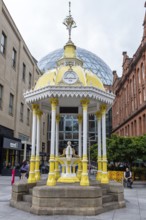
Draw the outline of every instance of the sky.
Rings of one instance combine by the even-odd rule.
[[[133,57],[133,56],[141,42],[143,33],[143,25],[142,27],[145,11],[144,4],[145,0],[75,0],[71,0],[71,13],[78,27],[72,30],[72,40],[76,46],[86,49],[94,53],[104,60],[111,70],[117,70],[118,75],[121,76],[122,72],[122,52],[126,50],[129,57]],[[68,0],[3,0],[7,7],[16,25],[22,36],[32,55],[38,60],[39,60],[52,51],[63,47],[66,43],[68,39],[68,33],[65,26],[62,23],[64,19],[68,14]]]

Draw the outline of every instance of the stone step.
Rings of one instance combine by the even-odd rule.
[[[30,212],[31,207],[31,203],[22,201],[16,202],[13,200],[11,200],[10,203],[11,206],[21,210],[23,211]]]
[[[32,204],[32,195],[23,195],[23,200],[24,202],[28,202]]]
[[[33,188],[30,188],[29,190],[29,194],[32,195],[32,192]]]
[[[45,179],[41,180],[36,183],[36,186],[42,186],[46,185],[47,180]]]
[[[103,195],[102,199],[103,205],[105,203],[114,202],[115,200],[113,195]]]
[[[102,195],[107,195],[107,189],[106,188],[102,188]]]
[[[103,206],[103,212],[109,211],[112,210],[119,208],[119,206],[118,202],[106,202],[108,203],[104,203]]]

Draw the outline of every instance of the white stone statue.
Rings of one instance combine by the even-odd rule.
[[[71,146],[71,142],[69,140],[67,143],[67,147],[65,151],[65,153],[67,160],[71,160],[71,159],[73,155],[73,151]]]

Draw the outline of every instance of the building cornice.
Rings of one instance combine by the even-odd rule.
[[[119,90],[120,92],[122,86],[124,85],[127,80],[127,79],[132,72],[134,68],[138,62],[141,57],[142,53],[145,51],[146,47],[146,43],[145,42],[143,46],[140,45],[133,57],[130,63],[128,72],[127,72],[123,78],[121,76],[121,78],[117,85],[118,87],[115,92],[115,94],[119,93]]]

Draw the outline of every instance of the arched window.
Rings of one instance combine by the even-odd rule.
[[[139,69],[137,71],[138,81],[140,85],[141,83],[141,75]]]
[[[134,94],[136,94],[136,85],[135,76],[133,76],[133,86]]]
[[[145,73],[144,64],[142,62],[141,67],[141,72],[142,78],[144,81],[145,77]]]

